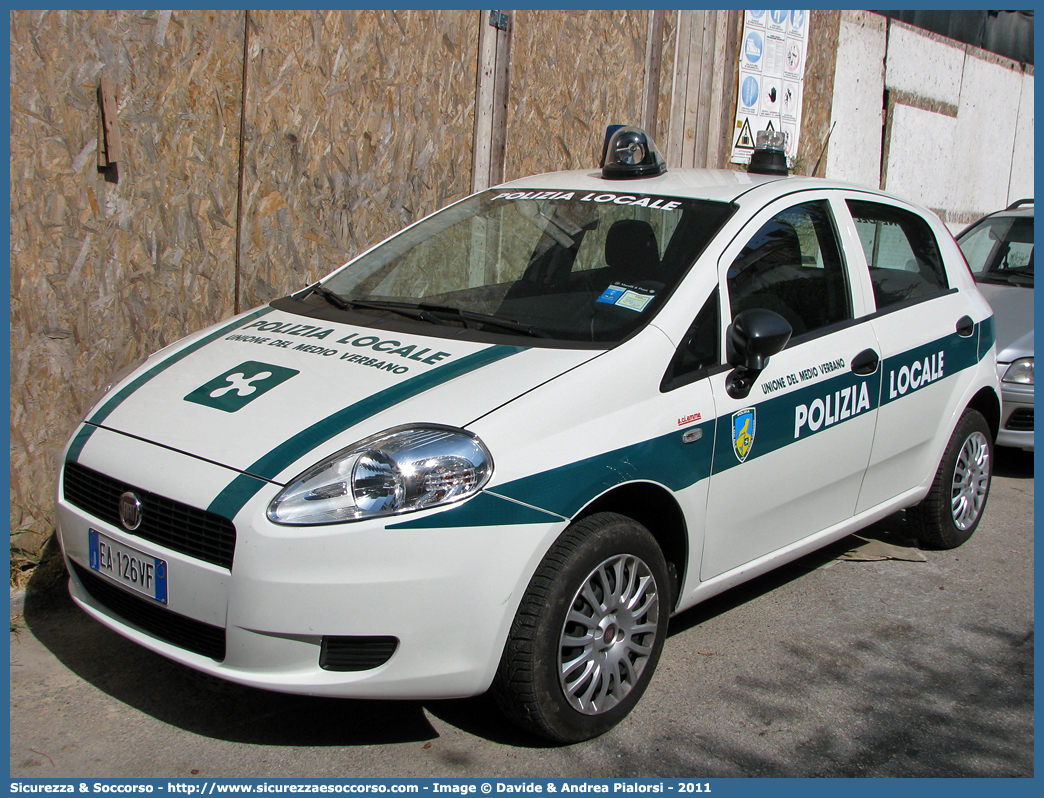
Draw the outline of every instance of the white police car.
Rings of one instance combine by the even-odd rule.
[[[100,622],[152,650],[212,675],[266,689],[321,695],[399,699],[462,697],[492,689],[509,716],[536,733],[565,742],[589,738],[611,728],[634,707],[656,668],[670,615],[903,508],[930,547],[957,547],[977,528],[987,498],[1000,405],[992,318],[950,233],[931,213],[874,190],[787,175],[778,150],[758,150],[753,172],[670,170],[640,129],[610,129],[600,169],[531,176],[469,197],[400,232],[311,287],[182,340],[151,357],[97,402],[68,444],[58,483],[57,514],[74,600]]]

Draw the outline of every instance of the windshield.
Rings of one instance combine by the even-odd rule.
[[[989,217],[960,237],[959,244],[978,282],[1033,287],[1033,219],[1029,217],[1008,217]]]
[[[727,203],[634,194],[575,191],[507,191],[499,188],[471,197],[408,229],[331,276],[308,301],[323,301],[353,312],[402,317],[430,325],[455,324],[479,331],[522,335],[564,341],[612,343],[621,340],[650,319],[733,210]]]

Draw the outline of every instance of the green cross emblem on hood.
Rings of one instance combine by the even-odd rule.
[[[196,389],[186,396],[185,400],[227,412],[235,412],[273,388],[299,373],[300,371],[279,366],[253,361],[248,361],[229,370]]]

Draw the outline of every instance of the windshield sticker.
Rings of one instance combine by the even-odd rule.
[[[510,201],[521,200],[572,200],[576,193],[572,191],[563,192],[557,191],[517,191],[499,194],[494,199],[494,201],[501,199]]]
[[[618,284],[608,286],[596,302],[613,305],[629,309],[638,312],[642,312],[653,298],[652,294],[646,293],[641,289]]]
[[[660,197],[611,193],[590,192],[578,198],[578,202],[591,202],[599,204],[611,203],[617,205],[627,205],[637,207],[644,207],[666,211],[674,211],[682,206],[683,202]],[[566,192],[552,191],[517,191],[498,194],[493,200],[518,201],[525,200],[534,201],[552,200],[557,201],[573,200],[578,192],[570,191]]]

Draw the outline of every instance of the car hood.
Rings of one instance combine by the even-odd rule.
[[[155,355],[109,393],[86,417],[87,422],[277,482],[285,482],[314,461],[369,435],[401,424],[422,423],[462,427],[514,398],[600,354],[599,350],[530,348],[528,339],[518,338],[520,345],[503,345],[434,337],[314,320],[266,307],[195,335]]]
[[[990,304],[994,312],[998,361],[1006,363],[1022,357],[1032,357],[1034,353],[1034,292],[1032,288],[991,284],[987,283],[979,283],[978,288]]]

